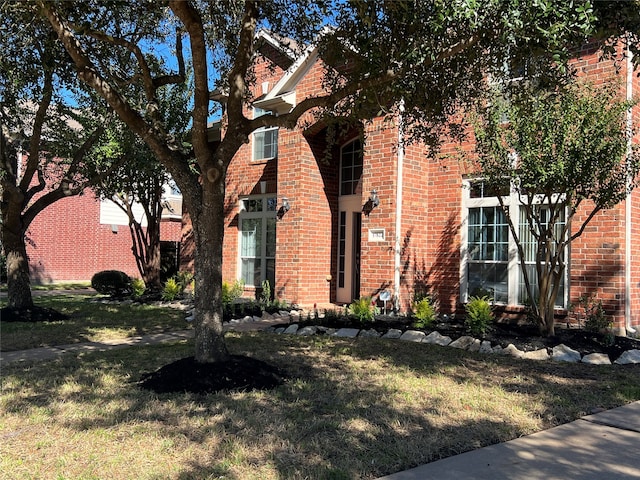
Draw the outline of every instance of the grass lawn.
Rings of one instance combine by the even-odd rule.
[[[250,355],[288,371],[291,380],[272,391],[200,395],[188,394],[155,394],[135,386],[141,374],[193,353],[192,342],[64,356],[50,363],[3,365],[0,401],[0,470],[2,478],[115,479],[369,479],[476,448],[525,435],[578,418],[595,407],[612,408],[640,399],[640,365],[610,366],[523,361],[508,357],[479,355],[451,348],[381,339],[351,339],[287,336],[259,332],[226,334],[231,353]]]
[[[71,295],[37,296],[33,298],[37,306],[53,308],[70,316],[70,320],[46,322],[0,322],[0,351],[18,350],[46,346],[61,345],[92,341],[101,341],[145,334],[187,329],[189,325],[185,320],[185,312],[175,309],[151,305],[135,304],[118,305],[97,303],[93,301],[97,297],[93,295]],[[6,300],[2,306],[6,305]]]

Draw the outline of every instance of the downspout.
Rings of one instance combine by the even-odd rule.
[[[394,270],[394,309],[397,314],[400,310],[400,292],[401,270],[401,231],[402,225],[401,221],[402,215],[403,183],[404,142],[404,121],[403,114],[405,110],[404,102],[402,99],[399,104],[398,125],[398,131],[397,174],[396,201],[395,224]]]
[[[632,205],[632,201],[631,194],[627,194],[625,201],[625,325],[626,333],[635,333],[636,331],[631,325],[631,272],[632,224],[632,217],[631,213]],[[629,46],[629,38],[627,38],[626,46],[627,54],[627,63],[626,96],[627,101],[633,101],[633,72],[632,53]],[[632,107],[628,107],[626,114],[627,140],[627,151],[630,155],[632,147],[633,116]],[[632,179],[628,177],[629,184]]]

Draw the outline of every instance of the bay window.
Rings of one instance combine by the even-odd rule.
[[[527,295],[516,243],[509,227],[507,217],[497,198],[500,194],[511,218],[516,220],[516,229],[524,252],[527,271],[535,295],[537,288],[537,277],[535,263],[537,243],[531,231],[525,209],[521,204],[517,193],[511,190],[507,184],[499,188],[489,188],[483,181],[466,181],[463,190],[463,210],[461,279],[461,298],[463,302],[476,295],[488,295],[493,302],[501,304],[522,305],[527,302]],[[549,223],[549,206],[544,204],[535,205],[535,213],[544,227]],[[566,270],[556,302],[559,307],[566,306]],[[555,227],[556,235],[560,235],[565,222],[564,210],[557,220]]]

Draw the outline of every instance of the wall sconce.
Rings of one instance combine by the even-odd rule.
[[[380,204],[380,200],[377,194],[377,193],[376,189],[372,189],[371,193],[369,198],[363,206],[362,210],[365,215],[368,216],[374,208],[378,207]]]
[[[278,220],[281,220],[283,217],[290,209],[291,208],[288,199],[289,198],[283,197],[281,203],[282,201],[281,205],[278,210],[276,215]]]

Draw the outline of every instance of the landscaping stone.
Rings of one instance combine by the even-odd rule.
[[[504,354],[503,349],[501,345],[497,345],[492,348],[492,353],[495,354]]]
[[[400,340],[420,343],[424,340],[425,336],[424,332],[411,330],[406,330],[399,338]]]
[[[374,329],[371,329],[367,330],[361,330],[358,336],[361,337],[378,338],[382,335],[376,330]]]
[[[275,333],[278,334],[283,334],[285,331],[286,330],[285,327],[279,327],[275,329]]]
[[[468,350],[472,346],[476,340],[474,337],[468,336],[462,336],[448,345],[451,347],[456,348],[464,350]],[[479,349],[479,340],[477,349]]]
[[[532,360],[549,360],[550,356],[546,348],[544,348],[533,351],[524,352],[522,358]]]
[[[434,344],[442,346],[446,346],[450,344],[452,340],[449,336],[444,336],[438,332],[434,331],[425,337],[423,340],[424,343]]]
[[[623,353],[614,363],[617,364],[635,364],[640,363],[640,350],[636,349],[632,350],[629,350]]]
[[[594,353],[586,355],[581,359],[582,363],[602,365],[610,365],[611,363],[610,359],[609,359],[608,355],[601,353]]]
[[[480,347],[478,351],[481,353],[485,354],[494,353],[490,342],[486,340],[485,340],[481,342]]]
[[[383,336],[382,334],[382,338],[389,339],[397,339],[401,337],[402,333],[402,331],[398,329],[389,329]]]
[[[297,324],[291,324],[285,329],[284,333],[287,334],[295,334],[297,331],[299,327],[299,325]]]
[[[523,358],[525,352],[522,351],[518,349],[515,345],[511,344],[508,345],[508,346],[503,349],[502,349],[501,353],[506,355],[510,355],[517,358]]]
[[[333,336],[337,337],[350,338],[356,338],[359,332],[359,329],[351,328],[340,328],[340,329],[336,331],[333,335]]]
[[[244,317],[240,320],[242,324],[243,323],[253,322],[254,320],[252,316],[248,316],[248,315]]]
[[[552,352],[552,356],[553,360],[558,361],[570,362],[575,363],[581,361],[581,354],[577,351],[570,348],[563,344],[561,344],[553,348]]]
[[[317,327],[313,326],[307,326],[297,330],[296,334],[302,336],[308,336],[315,335],[317,332]]]
[[[262,319],[262,317],[254,316],[252,317],[252,321],[256,322],[257,321],[261,321]]]
[[[318,333],[328,335],[333,335],[336,331],[335,329],[327,327],[322,326],[318,326],[317,329]]]

